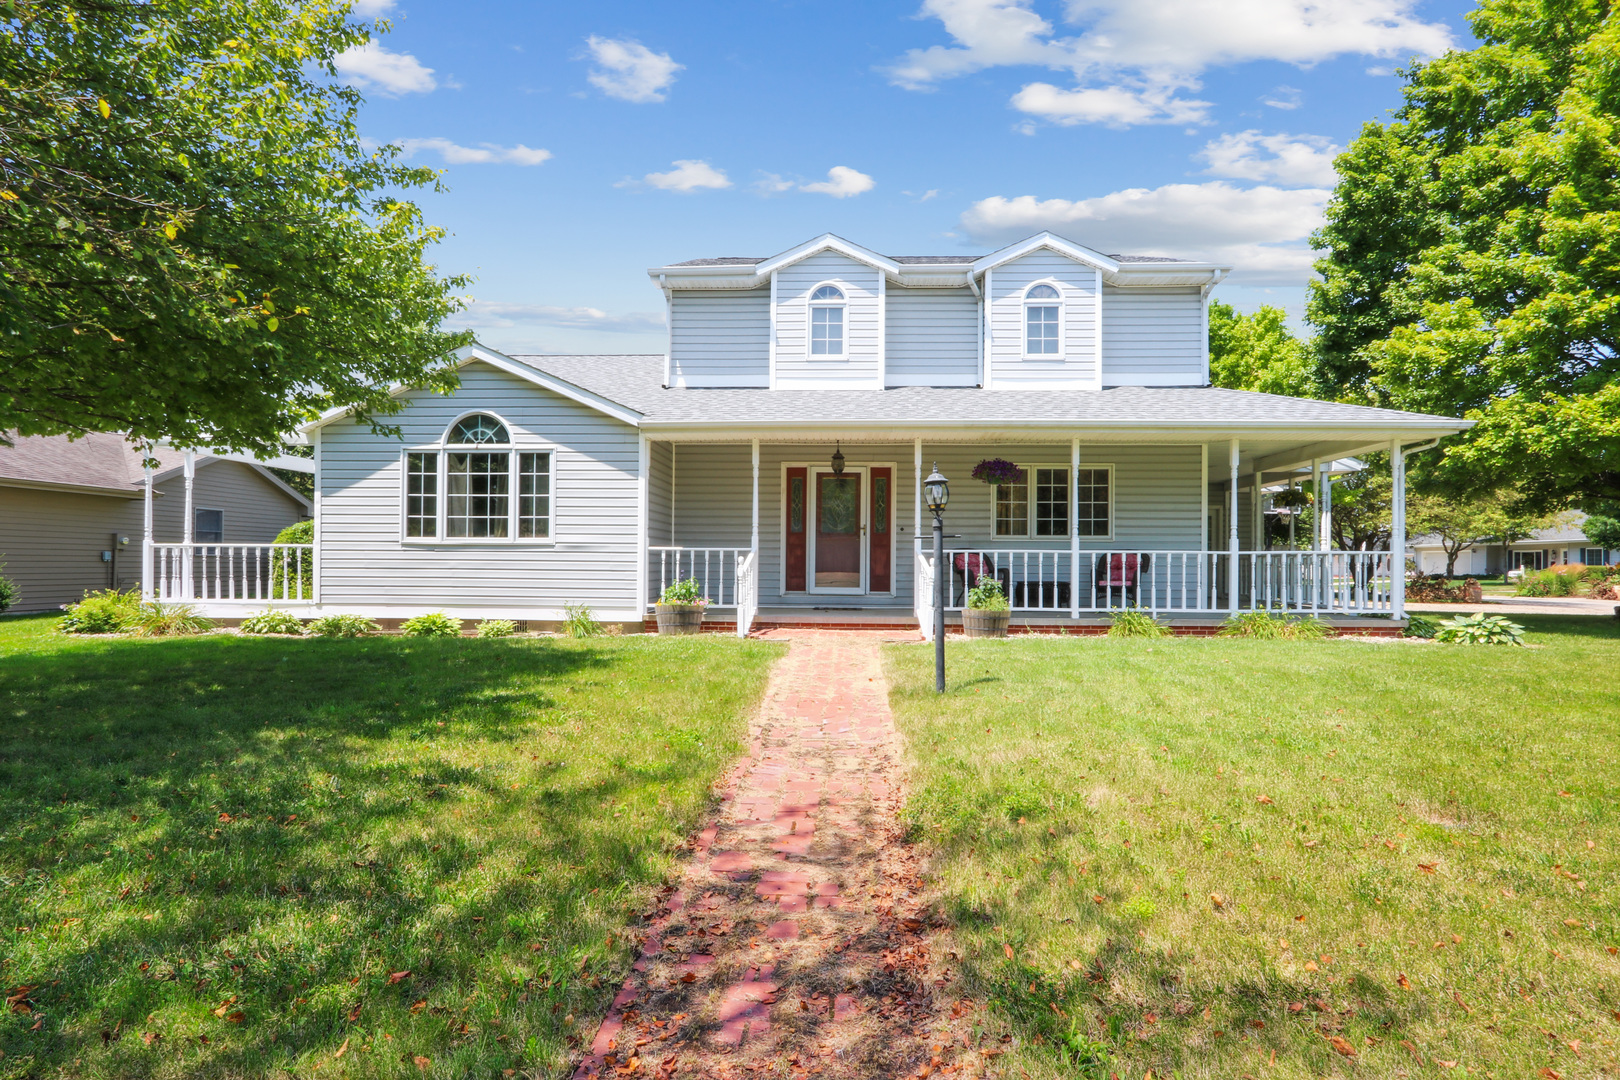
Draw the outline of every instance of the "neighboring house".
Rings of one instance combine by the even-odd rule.
[[[1620,550],[1604,550],[1593,545],[1581,529],[1587,515],[1577,511],[1570,513],[1565,523],[1537,531],[1531,537],[1512,543],[1505,552],[1503,544],[1489,542],[1477,544],[1459,553],[1454,572],[1459,575],[1495,576],[1503,573],[1504,562],[1508,569],[1525,568],[1539,570],[1559,564],[1611,565],[1620,561]],[[1428,574],[1445,573],[1446,553],[1437,536],[1424,535],[1411,539],[1409,554],[1421,572]]]
[[[507,356],[477,345],[459,352],[461,387],[451,396],[401,389],[400,440],[336,411],[304,427],[317,457],[314,612],[353,612],[392,619],[440,609],[463,618],[561,619],[565,603],[588,603],[601,619],[640,625],[666,581],[697,576],[712,601],[711,622],[748,626],[793,623],[929,626],[937,574],[954,620],[969,581],[991,574],[1010,591],[1017,621],[1051,628],[1095,622],[1131,604],[1204,626],[1237,608],[1268,605],[1350,616],[1401,614],[1401,581],[1387,552],[1255,552],[1262,486],[1348,455],[1428,442],[1469,426],[1455,419],[1209,387],[1206,297],[1228,268],[1207,263],[1103,254],[1045,233],[984,256],[888,257],[827,234],[772,258],[702,259],[649,270],[668,304],[669,348],[662,356]],[[919,482],[935,464],[951,481],[945,561],[936,569]],[[1023,482],[994,489],[969,478],[976,462],[1005,457],[1023,468]],[[255,609],[250,603],[220,602],[209,609],[226,617]]]
[[[11,438],[12,445],[0,444],[0,572],[18,583],[22,594],[14,612],[46,611],[80,599],[87,590],[135,587],[141,580],[140,554],[143,537],[144,451],[117,434],[92,434],[72,440],[65,436]],[[195,455],[192,498],[194,535],[200,542],[265,544],[286,526],[310,516],[310,503],[261,464],[239,456],[200,452]],[[154,473],[154,536],[161,541],[185,539],[186,483],[184,453],[161,445],[152,453],[160,464]],[[278,458],[277,467],[310,470],[313,464],[304,458]]]

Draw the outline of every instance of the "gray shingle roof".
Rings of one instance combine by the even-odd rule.
[[[1247,423],[1310,424],[1433,423],[1443,417],[1209,387],[1117,387],[1096,391],[1027,391],[913,387],[873,390],[672,389],[663,387],[664,357],[660,354],[606,355],[529,354],[512,358],[640,412],[650,422],[735,422],[740,424],[815,422],[951,422],[978,423],[1047,421],[1059,423]]]
[[[983,255],[920,255],[916,256],[889,256],[894,262],[904,265],[971,265]],[[766,257],[717,257],[696,259],[669,264],[674,267],[741,266],[755,265],[766,261]],[[1110,254],[1109,258],[1121,263],[1173,263],[1185,261],[1173,258],[1140,255]]]
[[[138,487],[144,480],[142,451],[117,434],[92,433],[71,441],[66,435],[17,437],[11,447],[0,445],[0,478],[30,482],[105,489],[126,493]],[[165,448],[156,453],[166,468],[180,460],[181,455]]]

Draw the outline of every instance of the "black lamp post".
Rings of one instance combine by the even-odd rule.
[[[936,692],[943,692],[945,688],[945,611],[950,570],[944,566],[942,514],[949,499],[948,480],[939,472],[936,461],[930,474],[923,482],[924,502],[933,515],[933,538],[935,579],[934,630],[936,670]]]

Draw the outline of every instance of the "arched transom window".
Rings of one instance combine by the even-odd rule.
[[[453,422],[445,433],[440,448],[406,452],[404,474],[404,537],[411,540],[467,541],[540,540],[551,537],[553,454],[549,451],[525,451],[514,446],[508,425],[492,414],[472,413]]]
[[[1037,283],[1025,292],[1025,321],[1026,331],[1025,352],[1027,356],[1056,356],[1062,354],[1061,343],[1062,308],[1060,291],[1051,284]]]
[[[810,354],[817,356],[842,356],[845,351],[845,294],[839,287],[831,284],[824,284],[813,290],[810,299]]]

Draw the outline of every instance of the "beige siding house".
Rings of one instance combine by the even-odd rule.
[[[72,441],[65,436],[15,438],[0,448],[0,570],[21,587],[16,612],[46,611],[80,599],[87,590],[140,585],[145,479],[142,451],[115,434],[92,434]],[[229,544],[265,544],[284,528],[310,516],[310,502],[259,463],[199,451],[193,458],[192,500],[194,537]],[[153,534],[155,540],[177,542],[185,540],[186,472],[183,452],[161,445],[153,454],[160,463],[153,476]],[[306,459],[280,459],[275,465],[306,471],[312,467]]]

